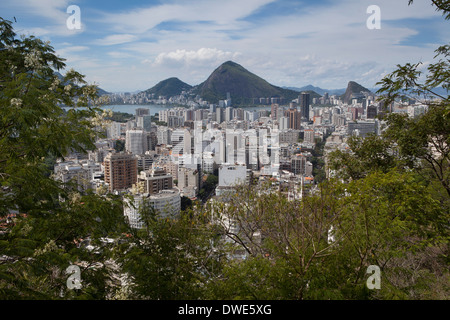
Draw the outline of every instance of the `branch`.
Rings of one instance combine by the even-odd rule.
[[[244,248],[250,255],[254,255],[253,254],[251,251],[245,244],[237,234],[230,232],[226,232],[226,236],[228,237],[237,243],[244,247]],[[236,238],[233,238],[234,237]]]

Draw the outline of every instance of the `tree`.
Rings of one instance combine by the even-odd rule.
[[[431,0],[433,6],[435,6],[437,11],[442,11],[442,13],[446,20],[450,20],[450,4],[445,0]],[[409,5],[413,4],[414,0],[409,0]]]
[[[0,18],[0,184],[0,218],[2,222],[0,237],[0,298],[5,299],[40,299],[105,298],[109,293],[109,283],[114,282],[108,264],[111,244],[104,239],[119,235],[126,229],[122,211],[121,200],[114,196],[102,197],[91,192],[79,193],[55,180],[48,174],[48,159],[63,158],[71,151],[86,152],[95,148],[94,141],[99,134],[96,128],[100,125],[101,118],[96,85],[87,85],[82,74],[70,69],[63,75],[56,73],[65,69],[64,60],[56,56],[50,44],[32,36],[17,39],[11,22]],[[69,275],[64,271],[71,265],[78,265],[81,269],[82,289],[70,291],[66,284]],[[85,246],[87,240],[95,250],[87,250]]]
[[[221,299],[375,299],[445,297],[447,273],[445,266],[448,238],[447,231],[449,215],[435,198],[425,182],[419,179],[414,172],[399,172],[394,169],[385,173],[380,171],[369,173],[366,177],[346,183],[330,180],[322,183],[318,192],[298,200],[290,201],[282,194],[270,189],[239,187],[222,201],[212,203],[210,208],[225,242],[230,244],[229,260],[225,261],[221,274],[208,281],[211,296]],[[381,290],[369,290],[366,284],[367,278],[366,271],[371,264],[379,266],[383,275]]]
[[[215,231],[208,222],[207,216],[200,211],[194,212],[188,209],[177,218],[163,218],[152,207],[144,205],[140,211],[144,228],[131,230],[123,243],[116,247],[114,258],[128,277],[128,299],[172,300],[177,299],[201,299],[205,297],[206,284],[220,269],[220,247],[216,246]]]
[[[386,172],[400,165],[400,159],[395,156],[395,146],[393,140],[384,135],[380,136],[374,134],[370,134],[364,138],[357,136],[352,136],[348,138],[347,143],[349,147],[349,151],[344,151],[338,150],[334,151],[329,154],[329,167],[336,172],[339,177],[347,181],[360,179],[365,177],[371,172],[379,171]]]
[[[392,114],[387,115],[388,129],[385,135],[392,139],[398,146],[398,153],[405,159],[409,160],[408,165],[412,167],[417,167],[417,163],[425,169],[429,169],[442,186],[450,197],[449,171],[450,161],[449,153],[450,143],[450,97],[437,94],[434,89],[441,86],[448,91],[450,87],[450,45],[444,45],[436,49],[435,62],[428,64],[426,78],[421,81],[422,73],[419,69],[421,62],[414,64],[408,63],[403,66],[399,65],[397,69],[377,83],[382,86],[377,92],[383,95],[381,99],[387,106],[395,101],[413,97],[428,105],[428,111],[422,116],[417,119],[408,119],[403,116]],[[436,7],[436,11],[441,11],[446,20],[450,20],[450,5],[448,1],[438,0],[432,0],[432,5]],[[410,5],[414,2],[410,0]]]
[[[343,207],[339,207],[333,186],[326,182],[320,185],[322,193],[299,200],[289,201],[285,196],[266,187],[239,187],[222,202],[212,204],[212,210],[224,238],[231,244],[232,256],[246,256],[243,261],[233,259],[227,263],[223,275],[212,282],[211,287],[218,285],[219,298],[230,299],[240,298],[265,299],[286,299],[343,298],[342,294],[328,283],[330,278],[334,278],[339,267],[335,265],[335,270],[331,273],[324,272],[326,264],[333,260],[340,250],[338,244],[328,241],[329,230],[343,219]],[[336,240],[343,242],[347,235],[343,231]],[[251,277],[251,281],[244,279],[247,275]],[[236,283],[243,284],[236,289]]]
[[[218,183],[218,176],[213,174],[208,174],[208,175],[203,185],[198,194],[199,198],[203,200],[203,201],[207,201],[208,199],[214,191]]]
[[[440,95],[433,89],[439,86],[450,90],[450,45],[444,45],[436,49],[435,63],[429,64],[425,80],[421,82],[420,63],[401,66],[379,82],[385,106],[400,100],[415,98],[428,105],[428,110],[422,115],[415,118],[389,113],[382,119],[387,124],[381,136],[371,135],[365,138],[353,137],[348,138],[349,152],[337,151],[331,154],[330,163],[341,182],[330,180],[320,185],[320,190],[298,202],[289,202],[279,194],[269,191],[239,189],[215,209],[222,215],[223,234],[248,256],[245,260],[225,269],[217,284],[222,298],[257,298],[269,296],[279,299],[448,299],[448,223],[450,219],[449,166],[449,131],[450,104],[449,97]],[[368,290],[365,284],[366,270],[369,265],[380,266],[383,281],[380,290]],[[450,19],[450,7],[448,1],[431,1],[438,11],[442,11],[446,19]],[[331,243],[326,238],[331,235]]]
[[[373,135],[365,138],[353,137],[348,139],[349,152],[337,151],[331,154],[330,160],[331,168],[335,170],[338,176],[348,182],[346,199],[352,201],[356,200],[357,205],[344,204],[361,216],[369,217],[376,213],[377,221],[382,222],[383,237],[379,237],[375,242],[365,242],[364,238],[357,242],[365,245],[371,253],[375,249],[380,252],[373,254],[377,264],[383,267],[383,272],[389,280],[387,290],[383,290],[374,296],[388,298],[402,298],[445,297],[445,283],[448,279],[446,256],[448,251],[448,226],[450,207],[449,168],[450,164],[449,151],[450,97],[438,94],[435,88],[441,86],[446,89],[450,89],[450,45],[444,45],[435,50],[437,61],[429,64],[424,81],[419,67],[422,63],[401,65],[377,84],[382,86],[378,93],[383,94],[381,100],[387,108],[384,118],[386,126],[380,136]],[[411,118],[406,115],[390,113],[388,108],[391,104],[404,101],[407,99],[417,99],[428,107],[424,114]],[[442,12],[446,19],[450,19],[450,7],[448,1],[432,1],[432,5]],[[369,239],[377,226],[367,228],[365,239]],[[380,199],[384,199],[381,206]]]
[[[123,140],[116,140],[115,143],[114,150],[115,148],[116,152],[120,152],[125,151],[125,141]]]

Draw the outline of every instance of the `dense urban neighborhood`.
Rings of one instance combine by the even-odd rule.
[[[346,89],[323,89],[315,86],[287,87],[274,85],[234,61],[241,54],[203,49],[196,51],[177,50],[140,61],[140,65],[153,71],[182,70],[193,77],[199,74],[189,68],[205,68],[220,60],[200,83],[193,86],[173,76],[147,89],[124,93],[107,91],[87,81],[85,75],[68,66],[49,41],[33,36],[15,34],[16,16],[12,19],[0,18],[0,300],[110,300],[183,301],[165,305],[168,316],[272,315],[282,319],[280,312],[290,310],[271,302],[283,300],[449,300],[450,142],[450,44],[436,47],[433,58],[425,63],[399,64],[366,89],[357,78],[348,79],[350,64],[329,61],[320,66],[313,56],[299,57],[298,64],[308,62],[324,78],[330,69],[343,70],[339,78],[345,78]],[[167,14],[195,4],[196,0],[182,6],[156,4],[122,13],[130,25],[98,41],[98,46],[120,46],[147,51],[161,40],[131,28],[129,15],[144,15],[156,8],[162,19],[150,30],[164,36],[165,44],[179,43],[165,36],[181,29],[224,28],[229,12],[223,9],[218,25],[197,15],[195,24],[184,24],[186,16],[198,14],[198,10],[184,10],[173,22]],[[242,5],[243,16],[231,19],[241,31],[258,27],[263,13],[286,11],[284,0],[258,6],[253,1]],[[98,74],[118,66],[137,74],[141,71],[126,64],[130,51],[110,51],[96,59],[80,58],[89,48],[79,45],[64,53],[86,68],[112,56],[123,62],[102,67]],[[282,71],[294,83],[301,67],[286,71],[284,63],[266,58],[265,67]],[[431,1],[431,7],[450,19],[449,1]],[[258,31],[275,46],[283,42],[264,29]],[[313,33],[285,36],[291,42],[308,40]],[[373,77],[368,64],[357,62],[351,65],[366,71],[361,77]],[[240,41],[241,37],[227,29],[227,40]],[[147,42],[141,47],[132,45],[143,33]],[[132,81],[134,74],[125,79],[107,74],[114,81]],[[374,39],[368,41],[376,57],[379,53]],[[243,304],[229,302],[246,300],[266,302]],[[214,301],[222,301],[215,308],[205,303]],[[100,11],[91,6],[86,15]],[[420,6],[411,0],[406,7]],[[366,25],[363,32],[377,30]],[[78,6],[69,6],[75,16]],[[208,58],[198,59],[198,51]],[[67,30],[57,36],[66,37]]]

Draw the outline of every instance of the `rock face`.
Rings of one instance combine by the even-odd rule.
[[[240,65],[231,61],[228,61],[219,66],[208,78],[206,81],[198,85],[195,89],[196,93],[200,95],[203,99],[212,103],[216,103],[220,100],[226,99],[227,93],[230,93],[234,105],[237,104],[251,104],[253,98],[268,97],[282,97],[286,99],[294,99],[298,97],[298,92],[291,90],[285,89],[272,85],[265,80],[250,72]]]
[[[364,87],[353,81],[349,81],[346,91],[342,97],[342,101],[345,103],[351,103],[352,99],[361,97],[363,92],[368,92],[368,93],[372,92],[368,89]]]
[[[156,97],[160,96],[164,96],[169,97],[179,95],[184,91],[189,91],[193,87],[177,78],[173,77],[162,81],[157,84],[153,87],[145,91],[146,93],[155,94]]]

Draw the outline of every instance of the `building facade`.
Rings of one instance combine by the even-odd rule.
[[[118,191],[125,190],[130,187],[137,182],[138,166],[138,161],[136,157],[130,153],[109,153],[104,160],[105,181],[109,186],[109,191]]]

